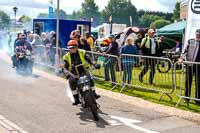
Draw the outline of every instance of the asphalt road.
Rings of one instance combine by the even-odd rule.
[[[110,97],[106,97],[102,95],[98,102],[101,106],[100,115],[101,118],[99,122],[94,122],[91,113],[86,110],[80,110],[80,106],[72,106],[70,99],[66,95],[66,91],[67,83],[55,81],[50,78],[45,78],[42,74],[34,77],[27,77],[21,76],[16,74],[15,70],[8,64],[0,59],[0,114],[20,127],[30,133],[145,133],[153,133],[157,132],[164,133],[200,133],[200,127],[194,123],[174,116],[170,116],[166,114],[156,112],[148,109],[142,108],[137,107],[130,104],[124,103],[119,100],[115,100]]]

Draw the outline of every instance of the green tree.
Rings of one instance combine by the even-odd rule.
[[[8,27],[10,23],[10,18],[5,12],[1,11],[0,12],[0,28]]]
[[[82,19],[82,12],[80,11],[75,12],[77,11],[73,11],[72,16],[71,20],[72,19],[76,19],[77,20]]]
[[[155,21],[151,23],[150,27],[153,28],[158,29],[162,27],[171,23],[170,21],[162,19],[157,19],[159,20],[155,20]]]
[[[104,22],[108,22],[108,19],[111,14],[112,16],[114,24],[115,23],[123,23],[129,25],[130,25],[130,16],[132,16],[132,21],[133,25],[137,25],[138,23],[138,17],[137,10],[133,4],[132,5],[131,0],[109,0],[108,4],[102,12],[102,17]]]
[[[81,7],[82,15],[88,20],[90,20],[91,17],[95,18],[94,19],[94,23],[92,24],[97,25],[98,25],[101,20],[100,21],[101,15],[99,11],[99,8],[96,4],[94,0],[85,0],[82,4],[82,9]]]
[[[43,19],[48,18],[48,14],[46,13],[42,13],[38,14],[37,18],[39,19]]]
[[[179,20],[180,18],[180,2],[177,2],[175,6],[175,10],[174,8],[173,13],[172,20],[174,21],[175,20]]]
[[[139,19],[140,23],[140,26],[145,27],[150,27],[151,23],[157,20],[163,19],[165,19],[161,17],[156,15],[151,15],[146,13]]]
[[[94,0],[85,0],[81,5],[81,10],[80,10],[76,12],[74,11],[72,14],[72,19],[80,19],[84,18],[89,21],[90,21],[91,17],[95,18],[94,19],[93,27],[94,26],[95,26],[99,24],[101,20],[101,15],[99,11],[99,7],[96,4]]]
[[[19,22],[26,23],[26,22],[30,22],[31,20],[32,19],[28,16],[23,15],[23,17],[22,15],[19,19]]]
[[[61,19],[67,19],[67,15],[65,11],[61,9],[59,12],[60,18]],[[57,9],[55,9],[55,12],[54,13],[56,18]]]

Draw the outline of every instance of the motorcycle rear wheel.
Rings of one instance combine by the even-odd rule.
[[[170,62],[166,60],[160,60],[157,64],[157,70],[161,73],[166,73],[170,71],[171,67],[172,67]]]

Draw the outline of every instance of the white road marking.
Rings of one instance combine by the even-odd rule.
[[[139,131],[141,131],[147,133],[160,133],[155,131],[154,131],[140,127],[134,124],[135,123],[141,123],[142,121],[130,119],[116,116],[112,116],[112,114],[110,117],[115,120],[117,120],[123,124],[127,126],[135,129]],[[119,123],[115,122],[116,123],[112,122],[114,123],[113,127],[115,125],[119,125]],[[113,121],[112,119],[111,121]]]
[[[118,126],[123,124],[115,120],[105,120],[112,126]]]
[[[28,132],[24,130],[12,122],[8,120],[4,117],[0,115],[0,126],[2,127],[8,131],[16,131],[20,133],[28,133]]]

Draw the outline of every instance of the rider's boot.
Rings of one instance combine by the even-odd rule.
[[[79,95],[77,94],[78,95],[74,95],[74,100],[75,100],[73,104],[72,102],[72,105],[76,105],[80,104]]]
[[[100,98],[101,96],[97,94],[95,90],[93,90],[93,93],[96,99]]]

